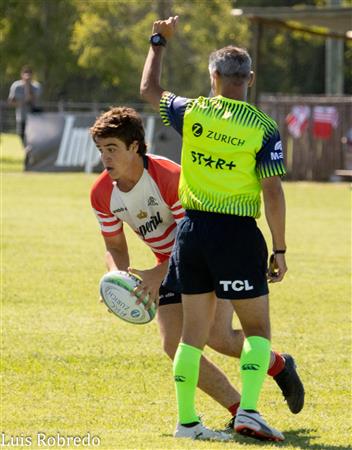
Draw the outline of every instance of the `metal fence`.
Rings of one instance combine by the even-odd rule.
[[[113,105],[113,102],[109,103],[89,102],[78,102],[60,101],[58,102],[49,102],[41,103],[40,106],[45,112],[64,112],[73,113],[90,112],[97,116],[98,116],[100,112],[107,110]],[[13,133],[16,131],[15,114],[15,109],[11,107],[4,101],[0,101],[0,132],[9,133]],[[133,103],[125,105],[133,108],[140,112],[152,112],[151,108],[146,104],[141,102],[142,103]]]

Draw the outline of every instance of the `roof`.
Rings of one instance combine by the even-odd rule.
[[[250,19],[269,24],[285,26],[289,28],[322,35],[328,37],[332,37],[348,39],[352,39],[352,8],[348,7],[326,7],[322,8],[311,6],[298,6],[296,7],[245,7],[241,9],[233,9],[231,14],[235,16],[242,16]]]

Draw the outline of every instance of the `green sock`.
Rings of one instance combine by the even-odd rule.
[[[242,392],[240,406],[241,409],[247,409],[256,410],[261,389],[269,366],[271,345],[269,340],[265,338],[257,336],[251,336],[245,339],[240,359],[240,369],[242,385]]]
[[[175,381],[179,423],[184,424],[195,422],[200,422],[195,410],[195,393],[198,381],[199,375],[200,359],[203,352],[199,349],[184,343],[180,343],[176,352],[173,365],[173,372]]]

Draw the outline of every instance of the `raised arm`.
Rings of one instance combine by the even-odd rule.
[[[159,105],[160,99],[164,91],[160,84],[161,73],[162,69],[162,59],[165,47],[165,45],[157,45],[151,43],[144,67],[140,85],[140,93],[143,99],[149,103],[157,110],[159,110]],[[152,35],[159,34],[166,40],[166,46],[168,41],[172,38],[175,32],[178,22],[178,16],[173,16],[166,20],[162,20],[154,22],[152,30]]]

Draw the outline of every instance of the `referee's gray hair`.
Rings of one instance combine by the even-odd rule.
[[[250,77],[252,61],[250,56],[245,49],[233,46],[230,45],[221,49],[217,50],[210,54],[209,59],[209,73],[219,72],[220,76],[231,78],[237,84],[241,84]]]

